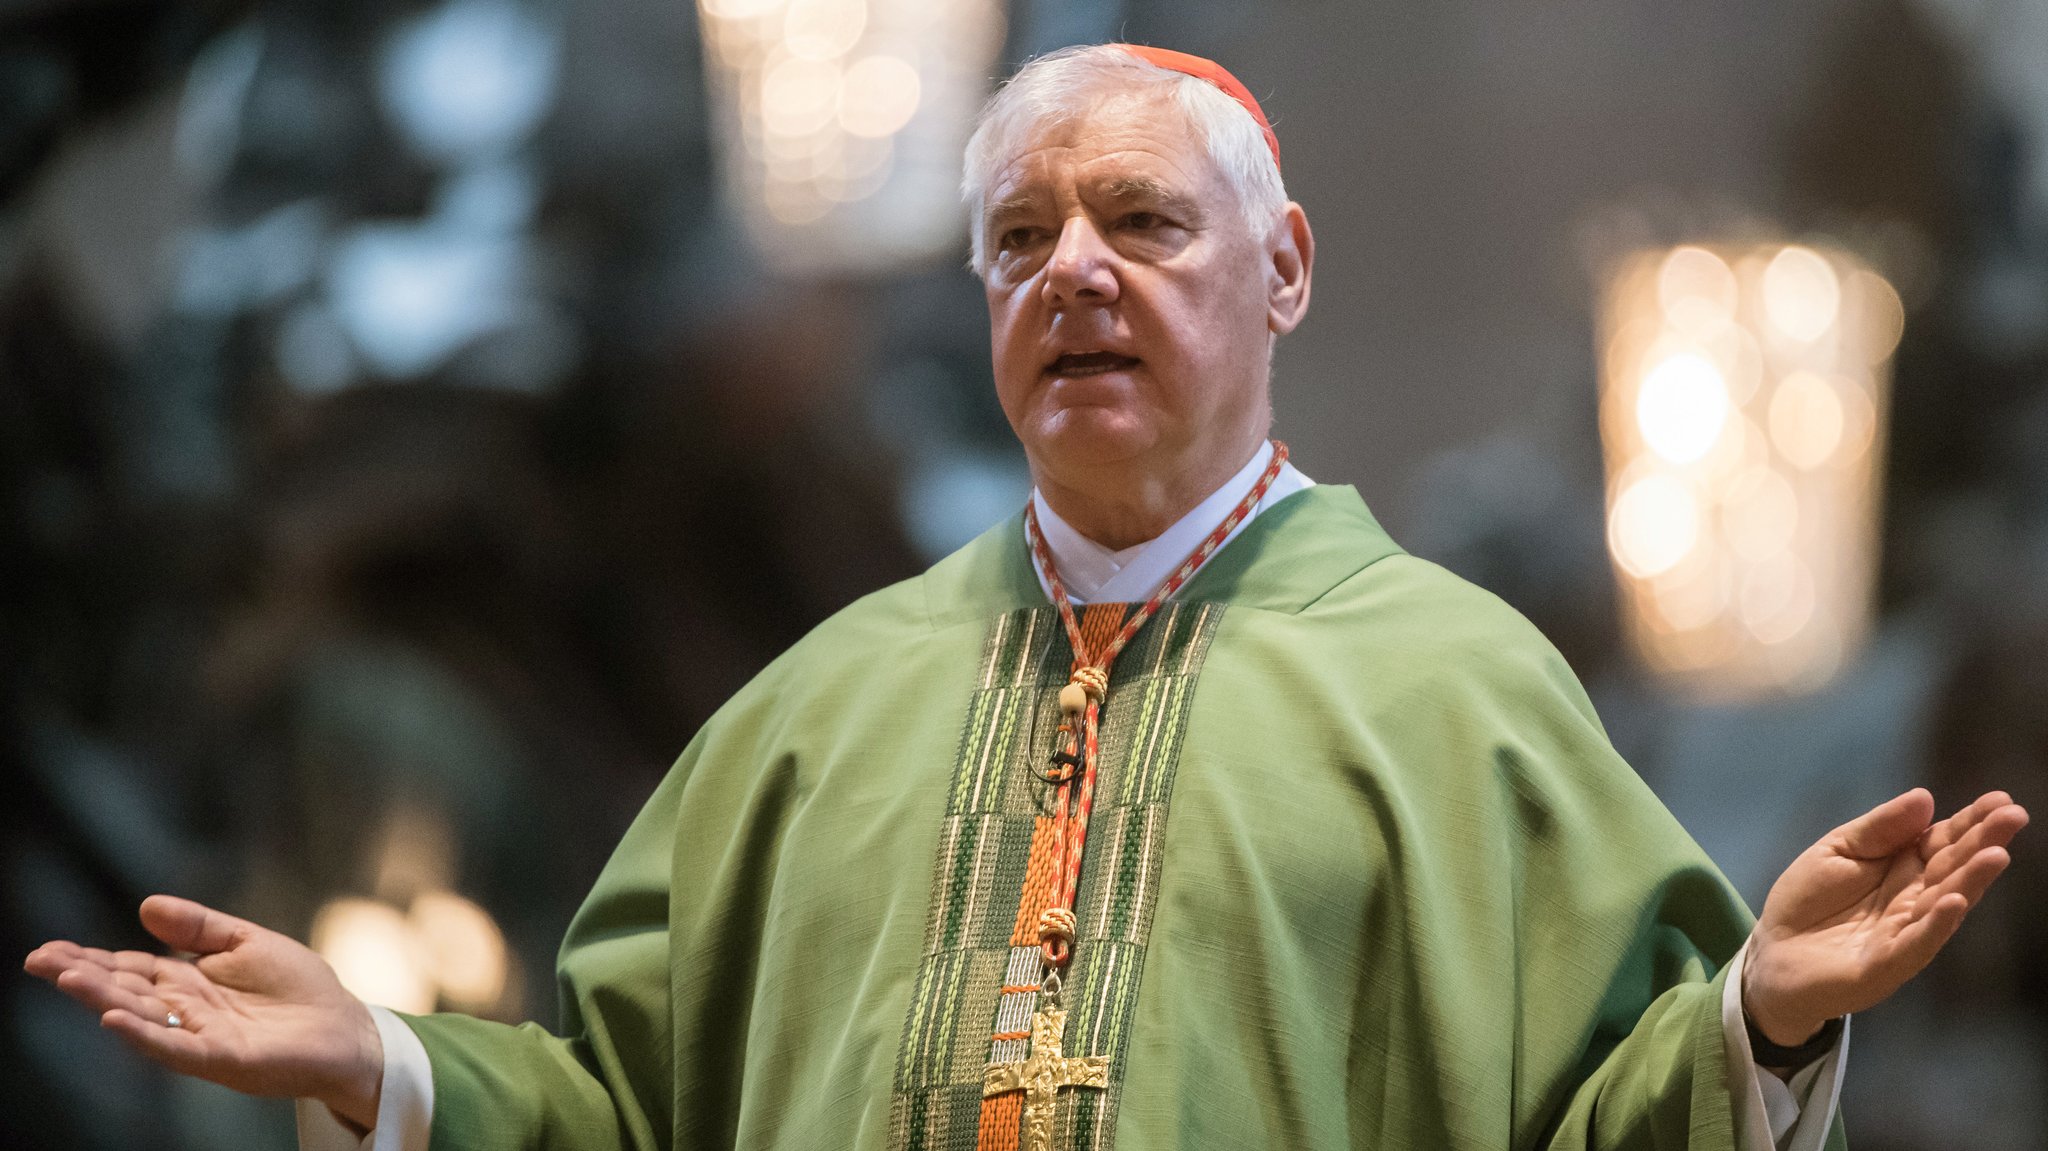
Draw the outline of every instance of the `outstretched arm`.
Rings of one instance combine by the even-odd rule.
[[[289,937],[185,899],[155,894],[141,904],[140,919],[148,931],[175,951],[193,955],[189,960],[134,951],[111,952],[66,941],[49,942],[28,955],[23,967],[101,1015],[101,1023],[143,1055],[176,1072],[207,1079],[249,1094],[318,1099],[347,1121],[366,1129],[376,1126],[383,1061],[382,1045],[371,1014],[339,981],[325,959]]]
[[[1930,962],[2009,862],[2008,845],[2029,820],[2026,811],[2003,792],[1988,793],[1947,819],[1932,823],[1934,800],[1926,790],[1916,788],[1835,829],[1799,856],[1772,887],[1754,933],[1742,991],[1745,1009],[1760,1031],[1774,1043],[1795,1047],[1815,1035],[1828,1020],[1881,1003]]]

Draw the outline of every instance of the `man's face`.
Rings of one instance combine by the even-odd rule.
[[[1234,191],[1173,106],[1113,97],[1085,117],[1031,136],[994,175],[982,223],[994,369],[999,399],[1038,476],[1083,486],[1090,476],[1136,467],[1163,477],[1212,464],[1223,455],[1248,456],[1266,427],[1270,265],[1264,236],[1255,236]]]

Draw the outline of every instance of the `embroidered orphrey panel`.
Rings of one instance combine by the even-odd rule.
[[[1054,888],[1058,844],[1053,835],[1053,786],[1042,779],[1060,718],[1056,694],[1067,679],[1073,655],[1056,609],[1049,606],[1006,613],[992,623],[965,723],[933,869],[932,894],[919,970],[905,1024],[894,1079],[890,1146],[898,1151],[1015,1151],[1020,1146],[1023,1101],[1018,1093],[983,1099],[985,1068],[1025,1057],[1040,971],[1035,925]],[[1111,1148],[1123,1060],[1159,881],[1168,803],[1195,680],[1224,608],[1221,604],[1177,603],[1166,606],[1116,659],[1101,723],[1096,792],[1075,905],[1079,931],[1061,998],[1069,1013],[1063,1053],[1109,1059],[1108,1089],[1060,1091],[1053,1129],[1054,1148],[1093,1151]],[[1120,626],[1127,604],[1090,605],[1082,617],[1084,642],[1096,647]]]

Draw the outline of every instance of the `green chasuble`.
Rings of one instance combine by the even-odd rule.
[[[1104,708],[1099,782],[1075,907],[1080,926],[1063,993],[1065,1057],[1108,1068],[1103,1085],[1059,1088],[1052,1106],[1054,1148],[1732,1148],[1731,1093],[1720,1024],[1721,967],[1746,937],[1751,918],[1719,873],[1614,751],[1567,665],[1524,619],[1490,595],[1398,549],[1350,488],[1320,486],[1287,497],[1253,520],[1121,654]],[[868,596],[817,628],[732,699],[692,741],[629,831],[569,929],[560,957],[564,1037],[452,1016],[408,1017],[433,1061],[433,1150],[514,1148],[971,1150],[1020,1147],[1022,1091],[983,1097],[989,1065],[1026,1058],[1036,997],[1035,918],[1048,861],[1051,787],[1042,781],[1072,655],[1012,518],[917,578]]]

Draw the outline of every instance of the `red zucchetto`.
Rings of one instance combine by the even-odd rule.
[[[1246,109],[1257,123],[1274,158],[1276,167],[1280,164],[1280,151],[1277,137],[1269,121],[1254,96],[1235,76],[1219,64],[1209,59],[1173,50],[1133,44],[1120,43],[1113,46],[1154,65],[1201,79],[1211,83]]]

